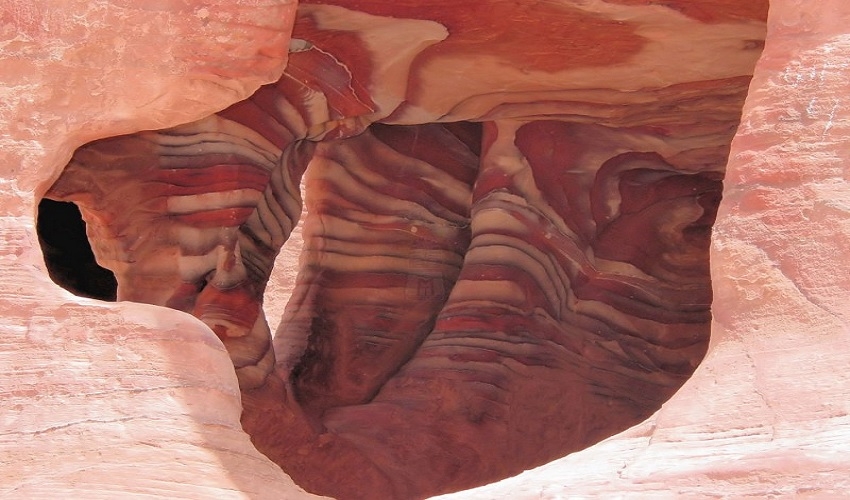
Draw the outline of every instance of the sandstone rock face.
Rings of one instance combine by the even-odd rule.
[[[3,320],[0,330],[0,496],[7,498],[76,498],[161,496],[171,498],[284,498],[306,494],[254,448],[239,425],[239,394],[229,358],[211,331],[190,316],[135,303],[110,304],[74,297],[48,280],[35,232],[35,209],[38,197],[57,177],[75,149],[87,140],[147,128],[161,128],[205,116],[251,94],[260,84],[277,79],[284,65],[295,4],[288,2],[163,1],[141,7],[126,1],[96,2],[76,1],[12,2],[0,6],[2,88],[0,154],[2,169],[0,263],[0,304]]]
[[[567,492],[605,495],[619,492],[769,494],[842,491],[845,465],[833,455],[846,420],[840,349],[847,336],[846,265],[837,263],[845,216],[845,67],[830,58],[849,50],[840,32],[848,7],[772,2],[767,52],[758,68],[724,187],[720,182],[764,32],[767,2],[588,2],[446,5],[338,1],[300,4],[291,43],[285,41],[292,6],[168,5],[140,13],[116,1],[98,26],[130,20],[140,31],[149,14],[162,32],[211,49],[199,65],[178,47],[155,64],[179,68],[160,80],[111,81],[91,104],[78,97],[27,103],[26,92],[36,87],[52,98],[61,76],[18,90],[7,115],[10,149],[25,159],[33,175],[9,171],[7,255],[4,397],[16,406],[4,423],[9,448],[22,458],[2,471],[15,481],[10,492],[25,496],[83,485],[91,491],[153,492],[157,484],[170,496],[218,496],[225,487],[271,498],[298,495],[287,478],[251,448],[237,424],[235,365],[244,404],[242,422],[256,446],[312,491],[348,498],[414,498],[489,482],[586,447],[648,417],[688,379],[708,346],[712,280],[715,298],[711,350],[693,378],[656,414],[621,435],[514,479],[460,497],[557,497]],[[27,209],[49,185],[48,196],[81,205],[96,255],[118,277],[118,298],[181,309],[201,319],[129,302],[108,305],[64,295],[46,278]],[[262,306],[273,261],[300,219],[303,181],[307,208],[299,276],[273,346]],[[88,131],[73,125],[87,115],[47,117],[38,106],[109,111],[93,114]],[[23,34],[24,64],[45,60],[45,40]],[[159,461],[183,464],[136,480],[122,474]],[[44,449],[82,451],[77,467],[45,456]],[[16,6],[5,17],[23,26],[42,13]],[[231,95],[191,91],[196,80],[220,83]],[[824,390],[803,396],[792,366]],[[276,80],[287,45],[291,53],[283,77],[247,97],[253,85]],[[82,141],[113,135],[79,149],[57,182],[58,167]],[[98,436],[115,449],[99,456],[85,437]],[[709,238],[722,191],[725,197],[715,230],[709,277]],[[262,20],[261,34],[226,29],[236,19],[249,27]],[[68,58],[85,75],[87,57]],[[143,108],[137,121],[122,106]],[[797,234],[811,235],[803,253]],[[791,350],[805,362],[790,366]],[[814,267],[802,253],[820,255]]]
[[[216,115],[174,128],[101,140],[80,149],[47,195],[81,206],[98,260],[117,274],[119,299],[166,306],[194,314],[220,337],[231,356],[245,398],[243,423],[257,447],[312,491],[345,497],[410,498],[482,484],[583,448],[646,418],[684,382],[706,352],[711,297],[707,250],[729,147],[763,35],[764,11],[704,3],[711,19],[669,7],[602,4],[519,4],[501,11],[486,3],[439,9],[404,3],[301,3],[288,65],[281,79]],[[273,347],[261,304],[275,257],[301,215],[301,175],[306,185],[305,243],[300,275]],[[517,43],[527,48],[520,59],[510,48]]]
[[[850,484],[848,452],[850,378],[846,372],[850,309],[850,269],[847,262],[850,189],[847,167],[850,151],[846,139],[850,131],[850,100],[846,91],[850,75],[848,64],[850,5],[835,1],[811,3],[771,1],[766,46],[754,76],[726,174],[724,194],[714,231],[711,262],[714,293],[712,339],[706,358],[686,385],[651,418],[630,430],[583,451],[501,483],[443,498],[452,499],[599,497],[705,497],[718,495],[734,498],[837,498],[846,496]]]

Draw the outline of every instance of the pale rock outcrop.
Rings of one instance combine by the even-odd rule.
[[[330,1],[300,3],[288,65],[280,79],[215,115],[177,127],[101,140],[81,147],[46,196],[80,205],[98,261],[116,273],[118,299],[166,306],[193,314],[218,334],[231,356],[243,393],[243,424],[257,447],[309,490],[347,498],[412,498],[493,481],[585,447],[645,419],[689,377],[707,349],[711,298],[707,251],[729,148],[764,33],[765,1],[740,6],[705,0],[697,11],[682,4],[649,5],[626,2],[501,3],[473,2],[450,8],[440,3]],[[275,256],[300,217],[302,173],[306,191],[305,243],[297,283],[273,345],[261,305]]]
[[[34,229],[36,200],[59,174],[76,146],[98,137],[168,126],[204,116],[250,94],[256,87],[278,77],[284,65],[294,6],[293,2],[214,1],[164,1],[153,4],[116,0],[109,2],[67,1],[26,2],[11,0],[0,5],[2,102],[0,106],[0,162],[2,173],[0,232],[0,308],[3,320],[0,329],[0,494],[5,498],[123,498],[161,496],[171,498],[285,498],[304,494],[273,464],[255,450],[239,425],[239,393],[229,359],[213,333],[193,318],[164,309],[133,303],[108,304],[72,296],[48,280]]]
[[[258,390],[254,373],[242,378],[247,425],[257,445],[316,490],[366,497],[411,497],[491,480],[593,442],[643,418],[682,383],[703,353],[708,329],[707,229],[714,217],[725,156],[755,58],[765,3],[613,0],[581,3],[594,17],[547,10],[548,19],[567,13],[577,28],[558,50],[538,44],[547,30],[511,32],[510,16],[484,2],[428,16],[427,6],[406,7],[404,2],[358,2],[358,13],[342,0],[302,6],[289,79],[310,88],[306,95],[329,113],[315,121],[257,128],[269,143],[252,140],[253,151],[279,148],[272,135],[293,133],[318,141],[307,177],[316,193],[305,228],[305,271],[277,344],[298,347],[309,356],[281,359],[277,372]],[[657,414],[620,435],[508,481],[452,496],[458,498],[597,496],[768,495],[838,494],[846,490],[847,383],[843,370],[848,333],[846,240],[848,129],[846,26],[850,9],[836,0],[813,3],[772,1],[766,53],[759,64],[735,144],[712,245],[713,329],[709,354],[694,376]],[[131,493],[182,496],[306,497],[251,446],[238,426],[237,387],[224,351],[210,330],[185,315],[130,303],[111,305],[73,298],[48,282],[35,241],[30,207],[59,173],[56,167],[84,140],[196,119],[245,97],[252,86],[277,78],[288,19],[247,5],[236,22],[217,6],[180,4],[174,16],[159,8],[141,13],[116,0],[99,27],[119,21],[111,14],[133,12],[132,27],[145,34],[146,14],[168,35],[214,29],[216,18],[235,24],[281,23],[235,42],[256,80],[236,84],[214,62],[203,69],[224,78],[225,95],[189,92],[178,48],[156,63],[168,71],[168,94],[144,94],[156,78],[105,83],[95,105],[55,93],[62,78],[12,87],[8,110],[7,165],[5,240],[2,396],[14,410],[3,417],[3,446],[14,458],[1,470],[10,495]],[[580,351],[594,390],[566,376],[537,408],[549,421],[521,414],[539,386],[519,380],[512,390],[525,403],[504,406],[514,427],[499,428],[500,406],[457,387],[513,383],[494,369],[477,372],[469,366],[499,366],[486,351],[445,349],[459,332],[517,331],[546,331],[548,342],[562,332],[525,321],[515,310],[533,306],[537,316],[580,318],[598,301],[622,327],[638,318],[688,326],[685,338],[665,327],[637,327],[638,341],[588,342]],[[417,290],[415,296],[387,295],[398,311],[408,303],[435,310],[446,299],[435,329],[422,328],[423,344],[357,359],[357,327],[345,304],[365,298],[338,285],[375,283],[363,261],[329,258],[331,244],[351,253],[358,233],[345,224],[385,207],[340,180],[350,173],[368,181],[392,208],[426,192],[404,219],[380,218],[396,246],[427,250],[406,257],[415,274],[383,277],[389,285]],[[268,231],[269,244],[255,267],[231,282],[210,280],[213,298],[236,283],[250,292],[240,309],[231,306],[224,321],[210,317],[189,291],[180,302],[219,334],[237,362],[226,334],[235,320],[258,317],[262,293],[251,281],[269,271],[266,261],[293,227],[297,206],[289,203],[279,231]],[[178,204],[165,210],[223,238],[224,265],[212,265],[225,278],[243,254],[233,242],[235,223],[251,228],[244,205],[197,209]],[[447,197],[423,187],[411,195],[390,166],[407,164],[430,180],[444,176],[418,139],[463,165],[481,153],[481,171],[474,185],[461,168]],[[513,249],[569,249],[560,264],[569,301],[542,282],[558,272],[532,272],[523,259],[503,260]],[[5,16],[14,24],[77,34],[52,12],[16,4]],[[585,404],[569,421],[595,427],[582,442],[549,415],[560,391]],[[518,350],[504,366],[523,372],[573,363],[530,350]],[[23,68],[62,51],[18,33]],[[558,184],[551,151],[585,160],[573,184]],[[74,92],[110,72],[90,72],[93,59],[68,52],[69,73],[81,66]],[[153,303],[167,302],[187,266],[165,267],[164,302],[142,288],[126,289]],[[481,152],[467,130],[420,124],[440,120],[484,120]],[[210,129],[208,119],[149,140],[164,147]],[[294,201],[304,164],[301,149],[279,183]],[[371,399],[370,391],[387,376],[385,359],[403,359],[411,348],[414,358]],[[253,123],[248,100],[217,115],[244,125]],[[334,363],[375,368],[361,387]],[[470,194],[472,231],[463,236],[462,200]],[[77,158],[100,158],[109,151],[109,141],[82,151]],[[140,121],[126,120],[134,98],[147,111]],[[484,19],[503,30],[461,30]],[[324,43],[337,48],[339,61],[314,48]],[[491,316],[475,308],[484,289]],[[623,408],[604,412],[605,398],[619,401]],[[627,398],[631,369],[641,383]],[[595,36],[598,43],[575,52],[576,44]],[[201,38],[228,47],[228,35]],[[368,65],[356,59],[363,46],[371,56]],[[623,380],[593,373],[613,368]],[[390,123],[362,133],[373,119]],[[492,87],[509,86],[512,92],[493,96]],[[255,203],[261,188],[241,192]],[[576,97],[614,105],[594,108]],[[375,313],[372,333],[387,323]],[[542,14],[532,9],[520,17],[526,21]]]
[[[766,46],[756,70],[733,147],[712,243],[713,321],[711,346],[704,361],[684,387],[647,421],[590,448],[511,479],[479,489],[442,497],[448,499],[632,498],[844,498],[850,490],[850,375],[847,370],[850,333],[850,184],[848,174],[850,123],[850,64],[849,4],[837,0],[814,2],[772,0]]]

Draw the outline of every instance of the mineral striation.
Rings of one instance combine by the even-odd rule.
[[[307,496],[252,446],[237,424],[241,387],[242,425],[255,446],[309,491],[344,498],[418,498],[493,482],[550,461],[543,467],[456,498],[555,498],[564,495],[835,494],[847,488],[844,351],[848,339],[847,192],[846,99],[849,8],[835,1],[812,3],[755,1],[429,2],[342,0],[268,3],[162,2],[146,10],[115,0],[99,9],[85,3],[53,9],[11,4],[3,16],[9,42],[4,46],[6,206],[2,347],[2,393],[10,408],[2,435],[15,460],[2,469],[9,495],[129,492],[196,497],[232,491],[268,498]],[[117,278],[117,305],[74,297],[50,283],[38,248],[31,209],[41,195],[80,206],[96,259]],[[304,234],[297,279],[273,340],[263,306],[285,287],[269,281],[279,267],[292,280],[291,235]]]

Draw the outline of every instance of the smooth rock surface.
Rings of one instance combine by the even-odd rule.
[[[3,76],[6,99],[1,111],[3,164],[0,303],[5,321],[0,330],[0,444],[3,454],[0,493],[7,497],[152,495],[173,498],[243,497],[306,498],[276,467],[253,449],[239,428],[238,390],[228,357],[210,330],[184,314],[133,304],[105,305],[66,294],[47,279],[34,231],[33,206],[77,146],[89,139],[194,120],[243,98],[258,84],[274,80],[282,67],[286,16],[268,16],[271,2],[252,16],[254,2],[245,2],[239,21],[278,20],[280,24],[236,42],[254,78],[230,80],[219,70],[232,56],[225,33],[210,37],[209,18],[233,22],[220,3],[160,2],[157,9],[142,12],[115,0],[112,8],[82,2],[38,7],[18,1],[4,4]],[[850,8],[838,0],[811,2],[775,0],[771,4],[766,52],[759,63],[733,150],[712,245],[713,325],[709,354],[688,383],[651,418],[615,437],[517,477],[450,498],[502,498],[743,496],[838,496],[850,489],[847,458],[850,407],[846,401],[850,380],[846,373],[850,276],[847,262],[850,200],[847,173],[850,100],[847,96]],[[213,38],[202,69],[184,62],[179,48],[117,72],[103,71],[104,59],[123,69],[124,59],[114,59],[114,31],[126,21],[128,33],[154,33],[146,43],[155,47],[159,28],[194,47]],[[444,101],[418,95],[396,115],[399,120],[422,118],[422,107],[446,112]],[[679,1],[665,3],[704,23],[729,20]],[[108,57],[82,53],[81,35],[107,49]],[[734,20],[754,15],[748,8],[732,9]],[[143,79],[135,78],[139,66],[155,68]],[[378,100],[391,103],[398,95],[387,91]],[[74,92],[97,86],[103,87],[84,96]],[[62,14],[64,8],[78,8],[79,15]],[[470,46],[461,44],[452,50],[463,54]],[[478,112],[476,101],[462,112]],[[136,57],[149,52],[131,46]],[[608,4],[645,4],[624,0]],[[63,34],[45,38],[44,30]],[[541,57],[539,65],[555,64]]]
[[[678,389],[701,360],[708,345],[711,295],[708,250],[728,152],[764,36],[766,0],[744,9],[714,0],[700,0],[698,11],[675,4],[614,4],[603,2],[473,2],[451,8],[442,3],[333,1],[300,3],[288,65],[280,79],[214,116],[173,128],[105,139],[80,148],[46,197],[79,204],[98,260],[116,274],[117,298],[171,307],[197,316],[219,336],[231,356],[243,394],[243,424],[258,448],[309,490],[349,498],[411,498],[485,484],[588,446],[645,419]],[[306,192],[305,243],[295,290],[273,344],[261,307],[275,255],[288,238],[300,215],[302,173]]]
[[[7,498],[309,498],[281,470],[256,451],[240,426],[240,396],[230,360],[214,334],[195,318],[165,309],[131,303],[109,304],[75,297],[49,281],[39,249],[34,218],[37,197],[52,183],[76,147],[93,138],[171,125],[204,116],[248,95],[263,83],[276,79],[284,66],[294,7],[293,2],[217,1],[164,1],[151,4],[115,0],[110,2],[66,1],[22,2],[11,0],[0,5],[2,103],[0,107],[0,167],[2,174],[0,197],[0,389],[0,496]]]
[[[850,325],[850,181],[848,174],[850,122],[850,64],[849,5],[839,1],[808,2],[772,0],[766,48],[756,70],[727,171],[724,194],[714,231],[712,250],[712,273],[714,292],[712,342],[705,360],[685,386],[646,422],[590,448],[500,483],[440,498],[451,499],[552,499],[569,497],[688,498],[844,498],[850,490],[850,376],[847,371]]]

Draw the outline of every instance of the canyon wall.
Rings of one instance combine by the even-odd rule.
[[[809,2],[772,0],[766,45],[755,72],[739,129],[734,141],[712,243],[713,319],[711,344],[706,358],[685,386],[651,418],[627,431],[583,451],[498,484],[441,498],[452,499],[610,497],[840,498],[849,490],[850,378],[846,370],[850,340],[850,179],[848,172],[850,121],[850,65],[846,62],[850,49],[850,5],[839,1]]]
[[[203,117],[251,94],[258,86],[278,78],[284,66],[295,4],[288,1],[166,1],[153,4],[116,0],[111,2],[65,1],[26,2],[2,1],[2,89],[0,151],[0,225],[0,296],[0,409],[0,496],[7,498],[75,498],[160,496],[170,498],[310,497],[253,447],[240,426],[240,397],[229,357],[210,330],[190,316],[135,303],[109,303],[79,298],[58,287],[47,276],[35,228],[37,200],[57,177],[75,149],[90,139],[148,128],[160,128]]]
[[[84,2],[37,6],[6,1],[4,11],[2,138],[2,228],[0,301],[5,321],[0,330],[0,394],[4,410],[0,432],[2,493],[7,497],[144,494],[178,498],[308,498],[275,465],[257,452],[240,426],[240,393],[229,356],[212,330],[189,315],[128,301],[112,304],[72,296],[49,280],[39,248],[34,213],[38,200],[56,180],[75,149],[90,140],[148,129],[159,129],[198,119],[248,97],[259,85],[275,81],[283,71],[295,6],[289,2],[162,2],[147,10],[116,0],[106,9]],[[842,493],[847,490],[848,377],[843,370],[847,360],[850,271],[845,256],[848,251],[850,192],[845,165],[850,156],[850,100],[847,96],[850,8],[839,1],[804,2],[773,0],[764,52],[756,68],[731,154],[711,244],[711,276],[714,294],[711,340],[705,359],[684,387],[647,420],[592,447],[500,483],[449,496],[453,498],[558,498],[565,495],[605,496],[623,494],[762,496]],[[679,5],[687,15],[711,22],[711,11]],[[353,157],[329,146],[320,150],[321,158]],[[442,132],[422,128],[422,141],[435,140]],[[350,148],[375,147],[367,134]],[[423,111],[408,107],[398,120]],[[381,141],[397,132],[377,129]],[[531,141],[524,152],[533,157]]]

